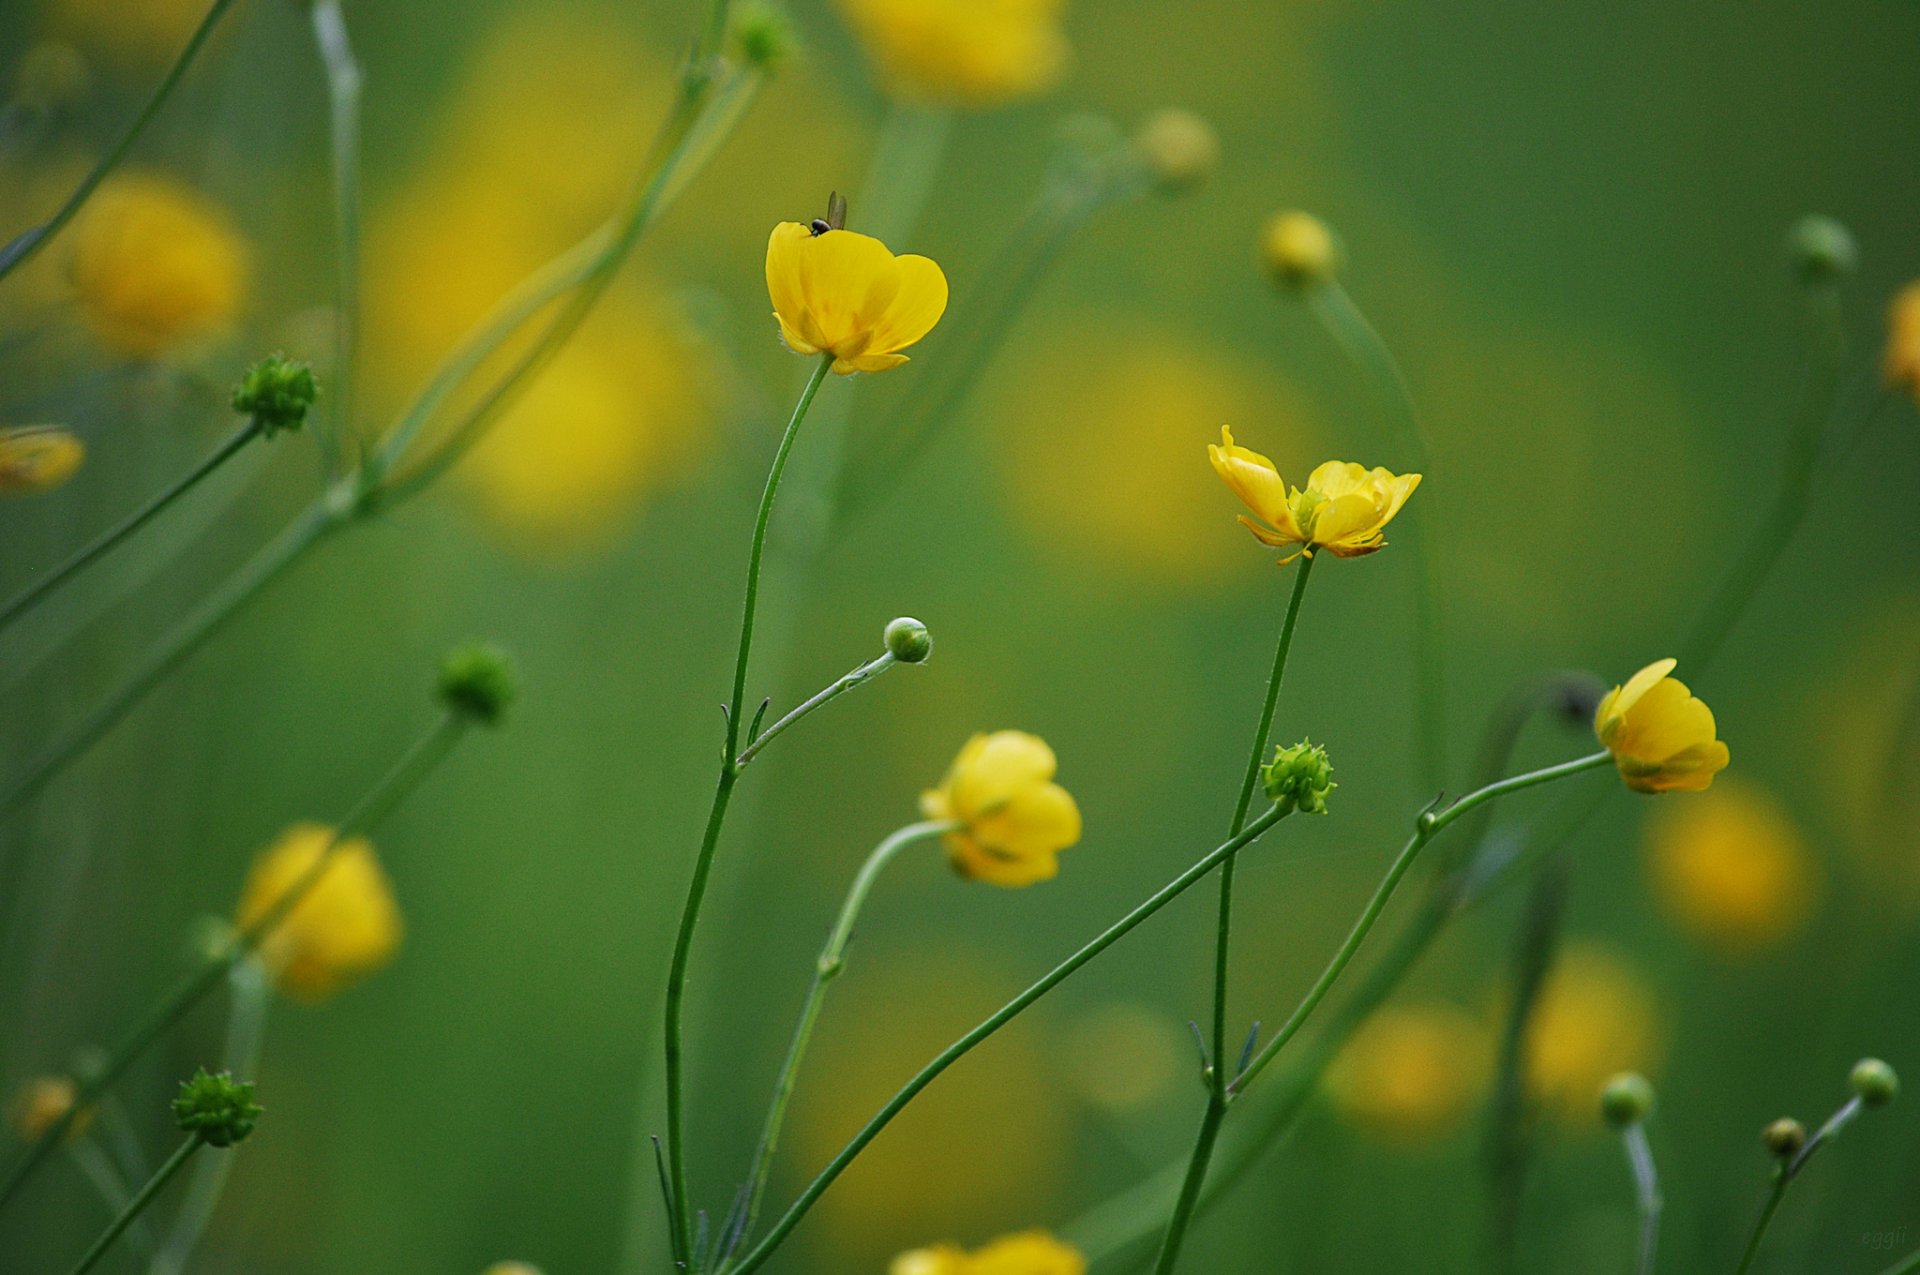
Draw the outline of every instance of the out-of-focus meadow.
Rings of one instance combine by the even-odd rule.
[[[1401,467],[1387,415],[1311,313],[1264,274],[1254,245],[1275,208],[1311,208],[1339,231],[1346,286],[1400,357],[1436,454],[1417,501],[1443,547],[1451,791],[1461,791],[1482,722],[1523,675],[1578,667],[1615,682],[1675,648],[1772,498],[1808,339],[1786,231],[1809,211],[1839,218],[1861,247],[1840,295],[1855,371],[1875,364],[1889,298],[1920,270],[1920,8],[1865,0],[1817,6],[1084,0],[1064,15],[1072,63],[1051,93],[955,117],[922,214],[888,241],[945,267],[957,325],[1067,135],[1182,105],[1218,130],[1220,165],[1197,191],[1122,201],[1071,240],[954,417],[912,466],[853,468],[878,488],[804,574],[772,565],[756,686],[788,706],[867,657],[893,615],[926,620],[937,652],[822,713],[756,768],[724,843],[692,979],[691,1173],[718,1209],[741,1171],[818,947],[855,869],[978,729],[1043,734],[1086,820],[1055,881],[1012,891],[960,880],[926,847],[881,881],[808,1061],[773,1186],[784,1202],[922,1061],[1219,841],[1289,579],[1243,531],[1203,452],[1224,423],[1294,478],[1330,456]],[[635,1190],[653,1261],[660,985],[710,786],[754,497],[805,367],[779,344],[762,277],[768,229],[860,192],[888,104],[872,65],[832,4],[793,4],[803,47],[647,239],[589,324],[443,485],[318,547],[0,830],[0,1081],[9,1089],[118,1030],[182,969],[196,916],[229,914],[253,856],[292,822],[336,819],[430,721],[429,670],[450,644],[484,635],[516,652],[525,690],[506,727],[468,742],[375,836],[406,927],[393,964],[323,1005],[275,1004],[256,1077],[266,1109],[192,1269],[419,1275],[524,1258],[554,1275],[611,1269]],[[1533,1150],[1516,1207],[1518,1268],[1582,1275],[1630,1268],[1632,1185],[1594,1094],[1624,1067],[1654,1079],[1671,1270],[1730,1270],[1767,1180],[1757,1131],[1778,1115],[1824,1119],[1862,1054],[1920,1068],[1919,573],[1914,406],[1901,400],[1820,476],[1807,525],[1703,679],[1734,765],[1704,797],[1611,795],[1572,843],[1563,939],[1535,1028]],[[181,220],[135,252],[191,256],[208,323],[165,349],[85,286],[86,215],[0,291],[0,426],[61,423],[87,446],[79,474],[53,492],[0,500],[0,595],[189,468],[232,430],[227,385],[275,348],[313,361],[328,417],[334,241],[325,87],[301,4],[242,2],[97,202],[163,199]],[[620,205],[700,8],[661,0],[420,0],[345,10],[365,72],[364,341],[353,412],[380,426],[501,294]],[[941,1079],[823,1199],[772,1269],[878,1273],[903,1248],[1069,1222],[1189,1147],[1202,1099],[1186,1022],[1207,1016],[1213,918],[1200,888]],[[1452,927],[1335,1068],[1303,1122],[1193,1233],[1185,1268],[1220,1271],[1481,1270],[1505,1193],[1489,1186],[1489,1096],[1523,890]],[[1335,946],[1427,797],[1413,766],[1412,555],[1319,567],[1281,702],[1278,735],[1326,744],[1341,782],[1330,818],[1292,821],[1241,861],[1235,1019],[1283,1017]],[[321,475],[310,436],[251,446],[129,548],[0,638],[0,760],[11,773],[309,499]],[[199,0],[0,0],[0,72],[15,87],[0,154],[0,238],[45,217],[141,102],[205,10]],[[1920,1241],[1920,1136],[1902,1105],[1851,1130],[1797,1185],[1758,1269],[1869,1272]],[[64,1161],[0,1222],[0,1271],[62,1270],[109,1213]],[[849,455],[880,458],[917,378],[950,374],[937,328],[897,373],[828,384],[819,410],[847,413]],[[192,1015],[117,1090],[153,1158],[168,1147],[163,1097],[222,1046],[218,1005]],[[1590,750],[1586,729],[1536,726],[1523,765]]]

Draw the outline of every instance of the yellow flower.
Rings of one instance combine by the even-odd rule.
[[[889,1267],[889,1275],[1084,1275],[1089,1265],[1081,1252],[1039,1229],[1002,1236],[970,1254],[948,1243],[898,1255]]]
[[[948,283],[939,266],[923,256],[894,254],[877,239],[850,231],[784,221],[771,232],[766,261],[766,280],[784,341],[792,351],[802,354],[832,353],[836,374],[884,371],[909,361],[900,351],[918,342],[939,322],[948,302]]]
[[[1883,361],[1884,374],[1889,385],[1902,387],[1920,400],[1920,280],[1909,284],[1896,295],[1889,308],[1888,339]]]
[[[81,466],[85,455],[85,445],[69,432],[49,425],[0,430],[0,495],[49,491],[67,482]]]
[[[1469,1015],[1448,1005],[1389,1007],[1376,1013],[1356,1032],[1328,1073],[1327,1086],[1336,1109],[1350,1122],[1389,1137],[1410,1142],[1429,1141],[1454,1129],[1486,1090],[1492,1053],[1483,1024]]]
[[[69,272],[81,314],[100,342],[117,355],[145,358],[156,357],[181,342],[209,333],[234,317],[248,285],[244,244],[223,212],[195,192],[166,176],[136,174],[117,178],[100,189],[76,219],[69,238]]]
[[[1729,748],[1716,738],[1713,712],[1680,682],[1669,677],[1678,662],[1670,658],[1650,664],[1603,698],[1595,715],[1595,730],[1601,744],[1612,753],[1619,772],[1627,787],[1642,793],[1705,790],[1729,761]]]
[[[1050,879],[1057,874],[1057,852],[1075,844],[1081,835],[1081,815],[1071,795],[1052,781],[1056,768],[1055,754],[1043,740],[1022,732],[1008,730],[974,735],[962,749],[939,788],[923,793],[920,806],[927,819],[955,821],[960,825],[945,837],[950,861],[962,876],[1014,888]]]
[[[63,1076],[43,1075],[27,1080],[15,1096],[11,1112],[14,1128],[24,1141],[37,1141],[71,1110],[77,1098],[77,1087],[71,1079]],[[89,1108],[82,1111],[67,1127],[66,1137],[75,1137],[84,1132],[92,1117],[92,1112]]]
[[[298,904],[270,930],[258,951],[282,992],[311,1003],[325,1000],[356,980],[388,964],[402,939],[402,923],[389,883],[368,840],[354,837],[333,847],[328,865]],[[333,840],[333,829],[313,824],[296,824],[255,860],[236,912],[235,925],[243,930],[264,918],[287,892],[308,877]]]
[[[1666,808],[1649,832],[1647,863],[1659,901],[1678,922],[1720,949],[1736,955],[1772,946],[1801,928],[1811,910],[1818,885],[1801,837],[1785,810],[1765,793],[1736,785],[1722,787],[1697,801]]]
[[[1541,990],[1526,1041],[1527,1076],[1532,1093],[1562,1120],[1598,1124],[1596,1095],[1609,1077],[1621,1071],[1651,1072],[1659,1054],[1656,1005],[1643,977],[1619,955],[1602,946],[1574,943],[1560,952]]]
[[[1038,95],[1056,84],[1068,65],[1070,50],[1059,25],[1064,0],[840,0],[840,10],[879,66],[891,92],[902,98],[971,107],[987,107]]]
[[[1330,461],[1313,470],[1304,489],[1289,489],[1268,457],[1236,445],[1228,427],[1222,427],[1222,444],[1208,446],[1212,466],[1233,493],[1262,521],[1240,516],[1239,520],[1261,543],[1278,548],[1299,544],[1300,550],[1279,561],[1283,565],[1320,547],[1342,558],[1368,555],[1384,547],[1383,528],[1392,520],[1421,481],[1420,474],[1395,475],[1383,468],[1366,469],[1354,463]]]

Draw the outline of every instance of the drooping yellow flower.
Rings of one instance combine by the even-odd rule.
[[[1384,530],[1422,480],[1419,474],[1395,475],[1383,468],[1367,469],[1349,462],[1329,461],[1314,469],[1304,489],[1289,489],[1270,459],[1236,444],[1228,427],[1222,426],[1222,442],[1207,449],[1215,472],[1260,521],[1241,515],[1238,520],[1263,544],[1278,548],[1296,545],[1301,548],[1280,561],[1282,565],[1322,547],[1342,558],[1368,555],[1385,546]]]
[[[1045,1230],[1036,1229],[1003,1236],[970,1253],[948,1243],[902,1253],[889,1266],[889,1275],[1084,1275],[1089,1265],[1081,1252],[1055,1238]]]
[[[76,473],[85,458],[85,445],[71,433],[52,426],[34,426],[0,430],[0,495],[44,492],[62,485]]]
[[[1533,1095],[1558,1117],[1573,1123],[1598,1124],[1595,1096],[1609,1077],[1623,1071],[1651,1072],[1659,1058],[1660,1046],[1656,1004],[1645,978],[1610,948],[1588,943],[1572,943],[1561,950],[1539,994],[1525,1045],[1528,1083]]]
[[[1071,53],[1059,24],[1065,0],[840,0],[840,9],[879,67],[891,93],[904,99],[977,108],[989,107],[1038,95],[1056,84],[1067,67]]]
[[[332,847],[329,863],[297,904],[270,930],[257,950],[281,991],[309,1003],[320,1002],[390,962],[402,939],[403,927],[391,887],[369,841],[355,837]],[[235,925],[244,930],[267,916],[285,894],[308,876],[333,842],[333,830],[316,824],[296,824],[255,860],[236,911]]]
[[[1728,745],[1716,738],[1713,712],[1681,683],[1669,676],[1678,663],[1670,658],[1651,663],[1601,700],[1595,715],[1595,730],[1600,743],[1612,753],[1620,775],[1630,790],[1646,793],[1705,790],[1729,761]]]
[[[1907,285],[1895,297],[1889,307],[1888,322],[1888,339],[1883,358],[1883,369],[1888,384],[1905,389],[1920,400],[1920,280]]]
[[[927,819],[955,821],[960,825],[945,836],[950,863],[965,877],[1014,888],[1050,879],[1057,874],[1057,853],[1079,841],[1082,826],[1080,813],[1071,795],[1053,781],[1057,764],[1053,751],[1043,740],[1024,732],[1005,730],[971,737],[938,788],[923,793],[920,806]]]
[[[14,1128],[23,1141],[34,1142],[43,1136],[73,1108],[78,1096],[77,1086],[69,1077],[43,1074],[28,1080],[16,1094],[10,1112]],[[84,1132],[92,1117],[92,1110],[84,1109],[68,1124],[66,1136],[73,1137]]]
[[[1784,808],[1762,791],[1726,784],[1695,802],[1664,808],[1648,833],[1647,865],[1659,903],[1683,926],[1731,956],[1771,947],[1797,931],[1811,914],[1818,884],[1801,836]]]
[[[896,255],[877,239],[817,222],[810,225],[783,221],[771,232],[766,261],[766,281],[785,344],[794,352],[808,355],[833,354],[837,374],[884,371],[909,361],[901,351],[920,341],[938,322],[947,306],[948,284],[940,267],[929,259],[912,254]]]
[[[243,242],[224,213],[199,194],[171,178],[155,174],[128,174],[111,180],[98,191],[76,218],[69,237],[69,273],[80,312],[99,342],[118,355],[141,358],[157,357],[181,342],[209,333],[234,317],[246,292],[248,270]]]
[[[1484,1093],[1489,1079],[1492,1051],[1485,1026],[1471,1015],[1446,1005],[1388,1007],[1375,1013],[1354,1035],[1328,1073],[1327,1088],[1337,1110],[1351,1122],[1380,1135],[1410,1143],[1429,1141],[1454,1130]]]

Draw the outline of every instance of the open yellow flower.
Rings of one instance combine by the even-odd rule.
[[[1059,25],[1064,0],[840,0],[840,9],[881,70],[890,91],[897,97],[948,105],[986,107],[1034,96],[1055,85],[1068,64],[1070,51]]]
[[[1078,841],[1083,825],[1074,798],[1053,781],[1057,765],[1054,753],[1043,740],[1023,732],[1006,730],[973,736],[962,749],[939,788],[923,793],[920,806],[927,819],[955,821],[959,825],[944,838],[950,861],[962,876],[1014,888],[1050,879],[1057,874],[1057,853]]]
[[[207,334],[233,318],[245,295],[248,272],[244,244],[222,210],[173,178],[152,174],[127,174],[105,183],[76,219],[70,234],[69,271],[80,313],[98,340],[115,354],[140,358],[155,358],[184,341]]]
[[[946,1243],[901,1254],[890,1264],[889,1275],[1084,1275],[1088,1267],[1087,1259],[1077,1250],[1043,1230],[1035,1229],[1001,1237],[971,1253]]]
[[[1716,738],[1713,712],[1681,683],[1669,676],[1678,663],[1671,658],[1651,663],[1603,698],[1595,714],[1595,731],[1600,743],[1611,752],[1623,781],[1632,790],[1645,793],[1705,790],[1729,761],[1729,748]]]
[[[369,841],[354,837],[333,848],[329,864],[296,905],[270,930],[259,947],[259,957],[281,991],[311,1004],[325,1000],[355,981],[389,963],[401,942],[403,926],[391,887]],[[333,829],[313,824],[296,824],[258,857],[247,879],[236,913],[235,926],[243,930],[266,917],[284,895],[307,877],[334,841]]]
[[[1920,400],[1920,280],[1903,287],[1890,304],[1888,315],[1888,339],[1883,358],[1883,370],[1888,385],[1902,388]]]
[[[798,354],[833,354],[833,370],[840,374],[884,371],[909,361],[901,351],[921,340],[941,319],[948,301],[948,283],[939,266],[923,256],[894,254],[876,238],[841,229],[823,229],[825,223],[782,222],[771,232],[766,261],[766,281],[785,344]]]
[[[49,425],[0,430],[0,495],[44,492],[62,485],[76,473],[85,458],[85,445],[69,432]]]
[[[1299,550],[1280,560],[1281,566],[1322,547],[1340,558],[1367,555],[1385,547],[1384,530],[1422,480],[1419,474],[1396,475],[1383,468],[1367,469],[1349,462],[1329,461],[1314,469],[1304,489],[1289,489],[1270,458],[1235,444],[1229,427],[1222,427],[1222,443],[1208,446],[1210,462],[1227,487],[1257,516],[1237,519],[1262,543],[1278,549],[1297,545]]]

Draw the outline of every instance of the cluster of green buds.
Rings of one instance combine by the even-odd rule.
[[[1274,758],[1263,770],[1264,787],[1269,797],[1287,813],[1296,810],[1310,814],[1327,813],[1327,797],[1336,786],[1331,778],[1331,764],[1325,749],[1304,740],[1296,745],[1278,748]]]
[[[497,647],[482,643],[471,643],[454,649],[442,660],[436,686],[437,699],[450,711],[481,725],[497,725],[517,695],[518,677],[512,658]]]
[[[253,420],[268,438],[281,431],[296,431],[304,425],[309,410],[318,396],[318,383],[309,366],[278,353],[253,364],[232,390],[230,402],[234,411]]]
[[[263,1110],[254,1100],[254,1085],[250,1082],[236,1082],[228,1072],[209,1073],[203,1067],[190,1080],[182,1082],[179,1096],[173,1102],[172,1109],[177,1125],[182,1131],[199,1137],[205,1144],[219,1148],[230,1147],[244,1140],[253,1130]]]

